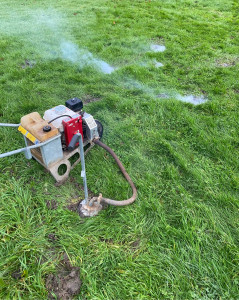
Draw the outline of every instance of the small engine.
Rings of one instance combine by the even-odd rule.
[[[81,161],[81,176],[83,179],[85,197],[78,207],[79,213],[85,216],[95,216],[103,207],[101,203],[118,206],[123,206],[128,205],[134,202],[137,196],[137,190],[132,180],[117,156],[112,149],[100,141],[103,133],[103,125],[91,115],[83,111],[83,104],[81,100],[77,98],[69,99],[64,105],[59,105],[47,110],[42,118],[38,112],[33,112],[22,117],[20,124],[0,123],[0,126],[7,127],[18,127],[18,129],[23,135],[26,147],[0,154],[0,158],[9,156],[23,152],[28,160],[32,157],[47,169],[57,181],[57,185],[61,185],[68,177],[71,170]],[[133,194],[129,199],[120,201],[104,198],[100,193],[98,197],[89,198],[88,193],[84,155],[96,144],[106,150],[115,160],[125,178],[131,186]],[[72,161],[73,156],[78,156]],[[62,166],[64,171],[60,171]]]
[[[62,146],[65,151],[67,149],[73,136],[77,133],[81,133],[83,137],[84,144],[91,142],[95,138],[99,138],[98,128],[101,134],[103,128],[100,122],[95,120],[91,115],[82,111],[83,105],[82,101],[77,98],[73,98],[65,102],[66,106],[63,105],[59,105],[48,110],[44,114],[43,119],[49,122],[47,123],[52,125],[58,129],[62,136]]]
[[[37,145],[37,144],[48,141],[45,145],[30,150],[33,157],[47,169],[49,170],[59,184],[63,183],[68,176],[70,171],[80,160],[79,142],[72,145],[71,142],[74,135],[79,134],[82,136],[84,147],[93,146],[93,140],[101,138],[103,133],[103,127],[101,123],[93,118],[93,116],[83,111],[83,104],[81,100],[77,98],[74,98],[66,101],[65,105],[59,105],[44,112],[43,120],[37,111],[21,117],[21,123],[18,129],[24,136],[27,146]],[[77,161],[72,166],[70,163],[69,158],[79,152]],[[66,171],[63,175],[59,173],[59,168],[62,164],[66,166]]]

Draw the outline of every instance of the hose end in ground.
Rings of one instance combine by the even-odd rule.
[[[88,203],[87,204],[85,200],[81,201],[78,208],[78,212],[81,217],[91,217],[95,216],[101,211],[103,207],[100,202],[101,202],[102,196],[100,193],[99,197],[94,197],[88,201]]]

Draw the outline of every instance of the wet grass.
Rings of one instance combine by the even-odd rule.
[[[90,219],[80,219],[77,214],[66,209],[66,205],[83,197],[82,190],[78,189],[76,183],[82,184],[79,165],[71,174],[72,179],[60,187],[55,187],[53,178],[35,161],[26,161],[21,154],[0,160],[0,247],[0,299],[45,299],[49,296],[45,286],[47,275],[57,272],[63,254],[67,253],[72,265],[80,268],[82,286],[78,299],[237,299],[239,293],[238,282],[239,232],[238,228],[239,188],[239,131],[238,10],[237,1],[172,1],[83,1],[51,1],[51,10],[60,15],[56,35],[62,34],[81,48],[86,48],[96,57],[104,60],[118,69],[110,75],[102,74],[91,66],[83,68],[46,53],[46,47],[39,48],[39,41],[54,38],[46,32],[36,31],[43,36],[37,43],[31,43],[18,21],[27,19],[26,12],[33,14],[38,9],[49,10],[49,1],[16,1],[0,1],[2,20],[6,20],[10,10],[12,15],[8,31],[0,26],[0,86],[1,90],[0,113],[0,122],[19,123],[21,116],[36,110],[41,114],[46,110],[74,96],[91,99],[85,109],[104,124],[104,140],[119,156],[138,188],[138,198],[134,205],[123,208],[109,207],[98,216]],[[95,147],[86,158],[86,166],[89,189],[96,194],[102,192],[104,196],[120,199],[130,196],[131,191],[111,159],[103,150]],[[0,148],[2,152],[24,146],[22,136],[15,129],[3,128],[0,132]],[[198,106],[180,102],[172,98],[167,99],[155,97],[159,92],[204,95],[209,101]],[[151,43],[166,46],[166,51],[159,53],[150,52]],[[156,60],[164,64],[163,68],[155,68],[151,63]]]

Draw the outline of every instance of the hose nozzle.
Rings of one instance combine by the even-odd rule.
[[[102,199],[102,194],[98,194],[100,195],[97,197],[93,197],[86,205],[86,201],[84,199],[80,204],[78,210],[79,213],[81,217],[91,217],[96,215],[101,211],[103,207],[100,203]]]

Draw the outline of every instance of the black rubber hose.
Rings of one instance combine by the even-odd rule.
[[[93,142],[104,149],[109,153],[110,153],[116,162],[124,176],[130,185],[132,189],[133,193],[132,197],[126,200],[120,201],[110,199],[102,197],[102,199],[101,201],[106,203],[110,205],[117,206],[124,206],[128,205],[132,203],[136,200],[137,194],[137,190],[134,184],[129,175],[126,171],[124,167],[117,156],[112,149],[103,143],[98,139],[94,139]]]
[[[65,114],[67,115],[61,115],[56,117],[48,122],[48,124],[49,124],[56,120],[57,119],[64,117],[68,117],[72,119],[72,116]]]

